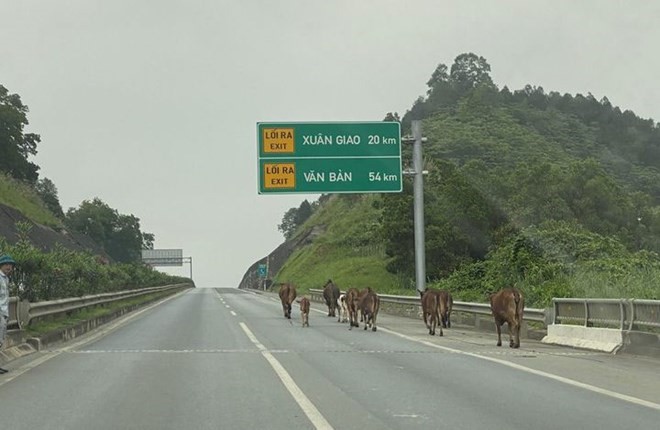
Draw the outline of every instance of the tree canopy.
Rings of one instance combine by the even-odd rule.
[[[25,133],[25,128],[28,124],[27,113],[29,108],[23,104],[19,95],[10,93],[4,86],[0,85],[0,170],[19,180],[23,180],[33,183],[37,181],[39,167],[27,159],[37,154],[37,145],[40,141],[40,135],[32,133]]]
[[[78,208],[70,208],[66,214],[65,222],[68,227],[89,236],[102,246],[113,259],[120,262],[139,262],[141,258],[141,250],[153,248],[154,235],[150,233],[145,233],[141,231],[139,218],[132,215],[121,214],[96,197],[92,201],[87,200],[83,201]]]

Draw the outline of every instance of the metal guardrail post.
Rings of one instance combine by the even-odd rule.
[[[588,302],[585,298],[584,303],[584,308],[585,316],[584,323],[584,327],[589,327],[589,309]]]
[[[636,317],[636,310],[635,299],[632,299],[629,301],[630,305],[630,320],[629,322],[628,331],[632,331],[634,325],[633,324]]]

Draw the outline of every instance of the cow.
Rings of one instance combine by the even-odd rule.
[[[340,293],[339,288],[331,281],[333,280],[328,280],[323,288],[323,294],[326,304],[328,308],[328,317],[334,317],[337,315],[335,314],[337,307],[337,301],[339,297]]]
[[[440,296],[439,291],[435,290],[427,289],[423,292],[420,291],[423,320],[431,335],[435,335],[436,328],[440,319]],[[440,331],[439,336],[443,336],[442,325],[440,325]]]
[[[279,291],[279,295],[282,305],[284,313],[285,318],[291,319],[291,315],[292,305],[296,297],[296,290],[294,286],[290,283],[281,284]]]
[[[348,309],[349,321],[349,331],[354,327],[359,327],[358,319],[359,297],[359,291],[355,288],[349,288],[346,293],[346,305]]]
[[[380,300],[378,296],[371,288],[367,288],[367,290],[360,300],[359,308],[364,318],[364,324],[365,322],[364,330],[367,330],[369,326],[375,332],[377,328],[376,322],[379,309]]]
[[[510,338],[509,346],[512,348],[520,348],[520,330],[523,319],[524,305],[524,298],[522,292],[515,288],[505,288],[489,296],[491,310],[495,321],[498,339],[497,344],[498,347],[502,345],[501,338],[501,327],[506,321],[508,326]]]
[[[451,295],[452,294],[445,290],[441,290],[437,292],[439,299],[439,309],[440,321],[443,328],[451,328],[450,315],[452,310],[453,304],[453,299]]]
[[[366,288],[358,292],[358,296],[357,294],[358,305],[357,308],[360,314],[360,316],[359,321],[362,322],[364,321],[364,315],[361,310],[359,304],[363,297],[367,294],[370,289],[371,288]]]
[[[300,302],[300,309],[302,321],[302,327],[306,327],[305,326],[309,327],[309,321],[310,303],[309,299],[307,297],[303,297]]]
[[[341,293],[337,301],[338,308],[339,312],[338,322],[344,322],[344,323],[348,321],[348,314],[347,297],[346,293]]]

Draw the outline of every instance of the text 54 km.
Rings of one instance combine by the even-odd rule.
[[[372,182],[393,182],[398,180],[398,176],[396,174],[392,174],[377,172],[369,172],[369,181]]]

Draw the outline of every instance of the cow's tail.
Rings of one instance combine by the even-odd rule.
[[[522,323],[522,312],[523,312],[522,308],[524,305],[522,297],[520,293],[517,289],[514,289],[513,291],[515,306],[515,314],[519,324]]]

